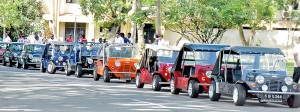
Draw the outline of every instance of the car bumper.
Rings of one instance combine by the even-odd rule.
[[[137,72],[110,72],[108,73],[121,74],[135,74]]]
[[[92,68],[82,68],[82,70],[91,71],[95,70]]]
[[[281,92],[267,91],[258,91],[248,90],[248,93],[263,94],[276,94],[289,95],[300,95],[300,92]]]

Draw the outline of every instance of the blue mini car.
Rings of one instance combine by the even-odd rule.
[[[42,62],[40,66],[41,73],[42,72],[46,72],[46,69],[49,74],[53,74],[57,71],[55,70],[63,71],[69,59],[70,60],[74,60],[75,56],[75,54],[73,51],[75,44],[75,43],[57,42],[51,42],[51,43],[46,45],[45,51],[42,57]]]
[[[10,67],[11,67],[16,64],[18,56],[20,56],[20,54],[21,54],[24,43],[14,42],[10,42],[12,43],[7,43],[9,44],[6,49],[6,51],[3,55],[3,66],[6,66],[7,64],[8,63]]]
[[[45,50],[45,46],[47,45],[44,44],[25,44],[22,51],[20,56],[19,56],[17,61],[16,63],[16,67],[19,68],[28,69],[29,66],[31,66],[35,67],[40,66],[42,55],[43,54]]]
[[[97,60],[97,56],[99,51],[99,49],[102,45],[103,44],[92,42],[89,42],[85,43],[77,43],[76,46],[77,49],[75,50],[74,51],[76,55],[75,60],[68,60],[67,67],[66,65],[65,71],[67,75],[68,76],[74,73],[75,72],[77,76],[77,77],[81,77],[86,73],[92,74],[94,70],[94,61]]]

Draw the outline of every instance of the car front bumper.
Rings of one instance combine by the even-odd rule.
[[[289,95],[300,95],[300,92],[283,92],[269,91],[258,91],[248,90],[248,93],[263,94],[276,94]]]

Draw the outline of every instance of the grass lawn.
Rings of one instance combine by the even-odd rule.
[[[287,72],[290,77],[291,75],[292,77],[294,68],[294,64],[293,60],[288,60],[287,63]]]

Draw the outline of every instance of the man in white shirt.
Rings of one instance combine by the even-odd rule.
[[[54,35],[53,34],[49,40],[48,38],[48,43],[53,42],[51,41],[56,41],[56,39],[54,39]]]
[[[161,35],[159,36],[158,45],[165,46],[167,45],[165,39],[164,41],[163,35]]]
[[[124,39],[118,34],[116,34],[115,41],[114,43],[124,43]]]
[[[7,33],[6,32],[5,37],[3,41],[4,42],[12,42],[11,38],[9,37]]]
[[[294,82],[298,83],[299,82],[300,74],[300,45],[298,44],[296,45],[295,46],[293,51],[294,57],[294,71],[293,76]],[[298,41],[300,41],[300,36],[299,39]]]

